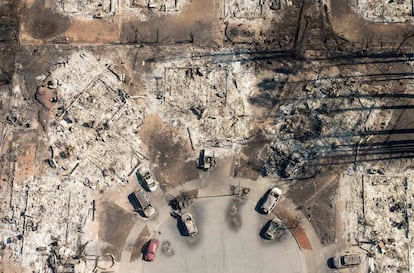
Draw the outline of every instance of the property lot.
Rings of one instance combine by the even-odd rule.
[[[413,36],[412,1],[358,0],[69,0],[2,0],[0,6],[0,83],[0,273],[127,273],[131,272],[282,273],[402,273],[414,271],[412,224],[414,145]],[[361,264],[349,269],[336,269],[333,257],[346,253],[361,255]],[[136,170],[147,170],[157,186],[148,187]],[[274,186],[281,190],[281,198],[265,198]],[[275,228],[274,234],[263,228],[271,219]],[[273,241],[263,238],[278,237]]]

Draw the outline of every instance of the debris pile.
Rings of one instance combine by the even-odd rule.
[[[410,258],[413,254],[412,246],[413,238],[412,234],[413,218],[413,210],[412,206],[413,198],[413,189],[412,184],[407,177],[397,177],[377,175],[370,175],[366,176],[355,176],[347,178],[348,186],[346,211],[347,219],[347,240],[352,243],[356,242],[362,250],[367,251],[368,256],[372,258],[374,262],[371,265],[371,272],[411,272],[413,268],[410,264]]]
[[[65,0],[63,1],[59,1],[59,7],[61,12],[72,15],[98,18],[107,17],[115,15],[117,6],[118,8],[117,0],[90,0],[86,2],[85,1],[69,0]]]
[[[275,79],[276,88],[282,89],[282,93],[277,95],[274,99],[277,103],[274,109],[277,113],[272,126],[268,129],[269,135],[277,135],[269,146],[265,159],[264,175],[278,175],[285,178],[306,178],[314,176],[318,171],[319,162],[329,163],[329,160],[337,160],[349,157],[355,153],[356,144],[365,139],[365,131],[382,131],[391,119],[391,113],[377,106],[381,99],[375,100],[370,99],[371,92],[381,92],[385,88],[378,87],[374,89],[351,78],[347,79],[327,76],[318,76],[313,80],[301,85]],[[285,92],[290,94],[290,97],[285,97]],[[291,86],[296,89],[290,93]]]
[[[191,207],[194,203],[194,199],[197,198],[198,194],[198,190],[197,189],[195,190],[179,192],[181,193],[175,197],[171,197],[169,201],[169,204],[173,210],[179,212],[184,209]]]
[[[65,248],[59,246],[58,242],[53,242],[51,245],[51,249],[50,254],[47,259],[47,264],[52,273],[58,273],[63,272],[67,273],[88,272],[98,272],[110,269],[114,267],[115,263],[115,257],[111,254],[106,254],[101,256],[93,255],[87,255],[84,253],[87,243],[81,245],[77,251],[74,255],[69,255]]]
[[[224,6],[224,11],[225,15],[233,18],[246,19],[253,19],[264,18],[270,15],[269,13],[273,12],[292,5],[292,1],[290,0],[255,0],[254,1],[248,0],[226,0]]]
[[[250,192],[250,188],[246,187],[242,187],[239,185],[230,185],[230,189],[232,196],[234,196],[231,200],[230,207],[228,211],[228,216],[230,219],[230,223],[231,227],[236,228],[237,228],[241,227],[242,223],[240,212],[241,206],[245,204],[246,203],[248,198],[247,196]]]
[[[363,16],[366,20],[377,23],[399,23],[412,22],[413,8],[412,1],[402,0],[360,0],[356,1],[350,1],[352,7],[355,11]]]
[[[231,147],[232,144],[247,138],[249,130],[249,119],[247,115],[247,103],[245,98],[249,91],[248,81],[242,81],[242,77],[249,72],[243,71],[236,65],[213,65],[194,61],[190,63],[181,63],[171,64],[167,67],[167,63],[160,66],[155,71],[150,89],[153,94],[153,102],[149,106],[151,111],[160,113],[177,128],[185,134],[189,133],[192,144],[196,147],[222,146]]]
[[[138,129],[142,124],[143,112],[129,97],[128,93],[123,89],[122,80],[126,78],[112,66],[98,61],[91,55],[86,53],[74,54],[66,65],[58,68],[44,81],[57,83],[52,86],[47,87],[56,92],[58,101],[53,110],[53,114],[49,123],[49,132],[51,155],[48,161],[52,168],[56,168],[57,173],[64,176],[76,177],[84,181],[85,185],[95,188],[96,186],[103,187],[109,186],[113,183],[122,183],[134,170],[142,158],[139,147],[140,143],[137,137]]]
[[[191,0],[130,0],[132,9],[133,8],[141,8],[150,9],[155,12],[159,11],[160,12],[172,12],[181,10],[183,6],[191,2]]]
[[[93,219],[93,204],[90,190],[86,190],[81,181],[67,179],[58,182],[52,177],[44,177],[29,181],[24,185],[14,184],[8,205],[10,209],[3,211],[0,223],[0,235],[1,245],[11,249],[11,259],[20,263],[25,268],[30,268],[36,272],[48,272],[46,268],[51,268],[53,272],[58,272],[59,267],[79,267],[83,256],[84,247],[81,255],[77,255],[77,250],[89,239],[83,237],[86,227]],[[84,266],[94,269],[94,263],[84,259]],[[101,253],[92,253],[98,255]]]

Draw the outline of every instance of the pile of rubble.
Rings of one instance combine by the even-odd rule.
[[[135,8],[148,9],[152,10],[155,12],[175,12],[180,10],[184,7],[183,6],[191,2],[191,0],[130,0],[130,4],[131,8]]]
[[[148,87],[152,95],[149,111],[153,111],[159,113],[185,135],[188,134],[194,147],[215,146],[223,146],[230,147],[235,143],[247,139],[249,132],[249,124],[247,96],[253,83],[246,80],[249,72],[242,69],[239,64],[224,65],[220,64],[209,64],[202,61],[194,61],[190,63],[186,62],[166,63],[161,64],[154,70],[153,79]]]
[[[81,263],[83,259],[75,259],[78,249],[89,239],[84,237],[84,231],[87,225],[93,220],[94,214],[91,192],[85,189],[81,181],[68,179],[57,182],[54,177],[44,177],[26,181],[25,185],[14,184],[8,205],[10,209],[3,211],[0,223],[0,243],[2,247],[11,249],[11,260],[20,261],[23,268],[31,268],[35,272],[49,272],[48,268],[58,268],[62,263],[72,267]],[[85,259],[83,265],[93,269],[95,264]],[[55,260],[51,262],[51,256],[55,256]],[[99,256],[101,253],[92,253]]]
[[[273,41],[278,40],[278,46],[283,46],[289,47],[288,36],[275,38],[273,36],[277,31],[273,30],[275,24],[280,23],[283,17],[294,8],[291,0],[225,0],[222,9],[222,17],[224,20],[225,27],[224,34],[227,41],[234,44],[245,45],[254,44],[263,46],[267,45]]]
[[[355,11],[363,16],[366,20],[377,23],[399,23],[412,22],[413,8],[412,1],[410,0],[370,0],[354,0],[350,2],[352,7]]]
[[[87,1],[69,0],[65,0],[63,1],[59,1],[58,7],[62,13],[71,15],[80,16],[99,18],[105,17],[114,16],[117,11],[118,5],[119,0],[91,0]]]
[[[143,157],[140,153],[140,142],[137,137],[138,129],[142,123],[144,113],[141,107],[138,107],[123,88],[123,83],[127,78],[120,69],[108,63],[100,62],[93,56],[87,53],[79,53],[71,56],[67,63],[54,70],[44,81],[44,85],[52,93],[56,95],[55,102],[50,115],[48,135],[50,147],[50,157],[48,161],[51,167],[55,169],[58,175],[76,177],[87,185],[93,188],[97,187],[102,188],[108,187],[115,183],[123,183],[136,168]]]
[[[348,182],[347,189],[346,211],[347,219],[347,240],[351,243],[357,243],[362,250],[365,250],[370,260],[369,264],[371,272],[379,272],[383,273],[392,272],[411,272],[413,268],[413,249],[411,248],[413,241],[412,231],[413,219],[413,189],[412,184],[407,177],[374,175],[362,176],[357,175],[347,177],[346,181]]]
[[[348,156],[354,154],[353,144],[358,143],[363,140],[363,132],[368,130],[377,131],[383,130],[392,116],[390,111],[374,109],[377,104],[384,101],[370,99],[369,93],[383,91],[380,87],[373,89],[366,85],[355,80],[351,77],[347,78],[318,75],[314,80],[306,82],[302,85],[293,85],[293,89],[288,98],[284,97],[285,92],[289,92],[289,79],[281,81],[275,77],[276,87],[283,91],[273,99],[278,102],[275,107],[277,113],[272,126],[267,128],[269,135],[275,136],[273,141],[264,157],[265,162],[264,171],[266,175],[278,175],[287,178],[304,178],[313,176],[317,173],[320,162],[329,163],[330,158],[335,159],[335,155]]]
[[[224,0],[224,11],[225,17],[228,16],[232,18],[247,19],[256,19],[263,18],[267,17],[271,13],[292,5],[292,0],[257,0],[253,1],[249,0]]]

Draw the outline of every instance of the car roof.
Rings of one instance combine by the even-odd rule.
[[[282,193],[282,191],[278,188],[277,187],[273,187],[270,192],[272,192],[276,193],[280,196]]]
[[[151,205],[148,205],[146,208],[145,206],[144,213],[146,217],[151,217],[155,212],[155,207],[154,209]]]
[[[184,223],[189,233],[193,233],[197,231],[197,228],[193,220],[193,218],[191,214],[186,212],[181,215],[182,220]]]
[[[276,202],[277,199],[273,196],[269,194],[266,199],[263,205],[263,207],[270,207],[272,206],[274,202]]]
[[[345,264],[354,265],[359,264],[361,262],[360,257],[360,255],[356,254],[350,254],[346,255],[343,255],[343,259]]]
[[[134,193],[136,197],[138,202],[139,202],[143,209],[150,205],[151,205],[148,195],[141,189],[138,190],[134,192]]]
[[[189,232],[192,232],[196,230],[196,227],[193,221],[186,221],[185,223],[187,228],[189,229]]]
[[[281,225],[281,221],[279,219],[275,218],[276,219],[270,220],[269,225],[268,232],[275,232]]]
[[[181,217],[182,219],[187,218],[191,218],[192,219],[193,218],[191,214],[187,212],[186,212],[182,214]]]

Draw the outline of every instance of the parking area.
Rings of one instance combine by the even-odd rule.
[[[245,179],[237,179],[207,174],[206,177],[191,181],[183,185],[177,192],[199,188],[197,197],[193,205],[183,210],[191,213],[198,228],[198,234],[193,237],[187,236],[181,231],[179,221],[167,213],[172,209],[165,205],[159,204],[160,211],[156,218],[145,222],[137,222],[135,227],[131,231],[129,245],[135,241],[140,229],[150,227],[147,239],[152,238],[158,239],[160,243],[155,262],[146,262],[141,258],[131,262],[128,250],[124,254],[124,262],[121,261],[120,270],[127,270],[135,268],[141,272],[232,272],[269,272],[292,273],[307,272],[303,262],[301,250],[291,232],[287,228],[281,238],[273,241],[263,239],[260,234],[263,227],[275,214],[265,215],[258,213],[255,209],[257,202],[265,191],[273,185],[267,182],[260,183]],[[243,197],[231,195],[230,185],[243,188],[247,187],[252,190]],[[234,204],[237,208],[237,212],[232,214],[231,209]],[[145,252],[145,245],[142,250]]]

